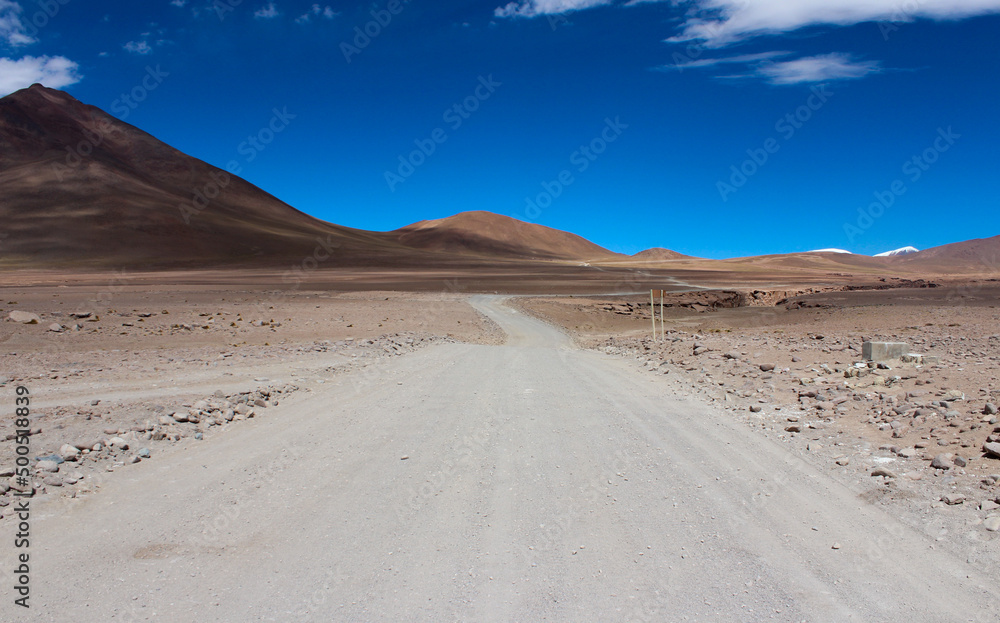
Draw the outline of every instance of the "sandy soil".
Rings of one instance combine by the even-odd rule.
[[[831,471],[799,459],[793,447],[701,402],[677,395],[674,376],[643,373],[630,360],[575,348],[568,336],[489,297],[472,301],[510,337],[503,346],[446,343],[378,363],[363,392],[353,382],[356,372],[310,381],[244,422],[206,431],[204,442],[185,438],[104,477],[97,495],[37,497],[33,502],[34,609],[18,620],[54,620],[71,616],[85,620],[314,621],[345,620],[658,620],[891,621],[991,621],[997,597],[995,569],[968,561],[887,510],[863,501]],[[11,539],[12,523],[0,521],[0,539]],[[7,618],[13,605],[4,599],[0,611]]]

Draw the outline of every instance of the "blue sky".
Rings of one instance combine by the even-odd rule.
[[[1000,0],[717,0],[624,2],[609,0],[299,2],[292,0],[157,0],[148,3],[0,0],[0,95],[39,81],[106,110],[192,155],[221,167],[238,167],[239,175],[301,210],[337,224],[382,231],[467,210],[487,210],[575,232],[611,249],[630,253],[658,245],[705,257],[728,257],[835,247],[871,254],[907,245],[921,248],[998,233],[1000,59]]]

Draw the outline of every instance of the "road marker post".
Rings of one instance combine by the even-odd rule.
[[[654,301],[654,291],[653,289],[650,290],[651,310],[652,331],[653,331],[652,337],[654,342],[656,341],[656,319]]]

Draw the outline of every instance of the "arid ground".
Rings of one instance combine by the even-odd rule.
[[[12,285],[2,289],[3,316],[16,309],[39,315],[38,324],[0,323],[0,382],[11,406],[16,386],[28,387],[32,400],[32,501],[33,606],[26,620],[409,620],[556,620],[994,621],[1000,571],[1000,460],[981,451],[997,426],[998,358],[1000,286],[992,281],[865,283],[882,290],[845,290],[846,283],[690,290],[676,279],[665,298],[664,331],[652,340],[647,294],[569,294],[491,295],[449,277],[422,292],[346,291],[343,283],[290,290],[201,278],[198,284],[177,279]],[[940,359],[857,368],[867,339],[908,342],[911,351]],[[5,483],[0,537],[13,540],[15,496]],[[14,463],[14,423],[3,422],[0,465]],[[4,548],[3,585],[13,585],[11,548]]]

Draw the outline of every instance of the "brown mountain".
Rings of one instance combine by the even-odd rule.
[[[890,258],[901,266],[946,272],[994,274],[1000,273],[1000,235],[988,238],[971,240],[948,244],[893,258]]]
[[[484,211],[471,211],[441,219],[421,221],[392,232],[401,243],[411,247],[442,252],[546,260],[557,259],[583,261],[596,259],[618,257],[618,255],[577,235],[544,226],[526,222]]]
[[[692,256],[685,255],[675,251],[664,248],[656,247],[642,251],[631,256],[632,259],[640,261],[649,262],[686,259],[692,259]]]
[[[155,267],[242,264],[279,264],[299,261],[315,254],[328,265],[363,265],[391,263],[425,254],[400,246],[393,236],[335,226],[306,215],[238,177],[178,151],[150,135],[64,93],[37,84],[0,99],[0,217],[6,237],[0,240],[0,263],[7,265],[46,265]]]

